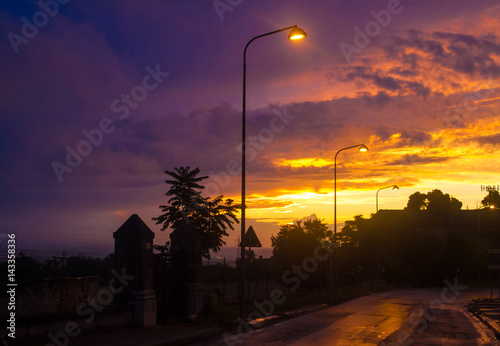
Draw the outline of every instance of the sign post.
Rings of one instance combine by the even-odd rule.
[[[242,245],[244,248],[248,247],[250,252],[252,247],[262,247],[262,246],[252,226],[250,226],[244,236],[243,240],[240,244],[240,248]],[[247,286],[247,300],[249,300],[250,296],[250,273],[253,262],[248,262],[248,265],[246,269],[246,273],[245,275],[249,278],[246,278]],[[244,250],[243,252],[246,257],[246,251]],[[255,290],[257,287],[255,286]],[[257,281],[256,284],[254,284],[257,285]]]

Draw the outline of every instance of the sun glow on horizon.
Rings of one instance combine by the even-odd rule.
[[[273,161],[273,164],[279,166],[288,166],[293,168],[308,167],[324,167],[333,165],[335,161],[331,160],[322,158],[302,158],[300,159],[278,159]]]

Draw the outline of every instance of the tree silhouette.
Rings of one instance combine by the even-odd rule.
[[[175,172],[169,171],[164,172],[172,178],[164,181],[171,186],[165,195],[169,197],[168,201],[168,205],[159,205],[162,213],[159,217],[152,218],[158,224],[162,224],[162,231],[168,228],[176,229],[182,225],[192,223],[200,232],[202,244],[202,253],[205,258],[210,258],[209,250],[219,251],[221,246],[226,244],[221,238],[228,235],[227,230],[229,227],[233,231],[233,222],[239,223],[235,214],[241,207],[238,205],[233,205],[233,200],[229,199],[224,200],[222,195],[215,197],[212,201],[210,197],[203,197],[201,192],[205,187],[199,183],[209,177],[207,176],[199,177],[200,169],[198,168],[191,170],[189,166],[174,168]]]
[[[324,240],[332,240],[332,231],[328,230],[326,223],[318,219],[308,220],[303,223],[300,221],[290,225],[284,225],[280,227],[280,230],[276,236],[271,236],[271,241],[273,249],[273,258],[281,265],[287,266],[301,262],[304,258],[313,254],[314,250],[318,245],[317,238]]]
[[[418,191],[409,196],[409,198],[406,209],[411,210],[422,210],[426,208],[427,206],[426,200],[428,195],[420,193]]]
[[[346,220],[345,224],[342,228],[341,232],[338,233],[337,238],[339,242],[344,248],[348,247],[351,248],[355,248],[359,247],[360,237],[361,232],[359,232],[360,228],[364,227],[368,220],[364,219],[362,215],[356,215],[353,220]]]
[[[442,284],[444,277],[451,281],[457,275],[462,282],[481,283],[488,275],[488,249],[500,247],[500,238],[498,214],[493,211],[484,210],[480,212],[469,210],[460,210],[462,202],[446,193],[436,189],[426,193],[417,192],[409,196],[406,210],[381,210],[367,219],[357,214],[353,220],[347,220],[341,232],[336,235],[340,242],[339,254],[343,261],[345,270],[355,274],[362,266],[364,279],[370,277],[370,269],[374,268],[375,256],[379,256],[383,272],[379,274],[386,281],[391,283],[424,286],[434,286]],[[500,206],[500,194],[492,190],[482,201],[483,206]],[[379,236],[379,245],[377,250],[377,232]],[[343,275],[341,269],[338,275]],[[376,277],[373,273],[371,277]]]
[[[432,212],[446,212],[452,210],[459,210],[462,206],[462,202],[455,198],[450,196],[449,194],[444,194],[440,189],[435,189],[427,194],[427,198],[428,202],[427,205],[427,209]]]
[[[484,207],[495,208],[497,209],[500,208],[500,195],[498,191],[494,190],[490,191],[489,191],[487,196],[481,201],[481,203]]]
[[[450,196],[449,194],[444,194],[440,189],[435,189],[425,194],[418,192],[418,191],[409,196],[409,197],[406,209],[409,210],[428,210],[431,212],[447,212],[453,210],[460,210],[462,206],[462,202],[455,198]]]

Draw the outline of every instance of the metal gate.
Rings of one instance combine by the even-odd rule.
[[[169,281],[171,269],[171,253],[168,252],[164,254],[155,254],[154,258],[153,279],[153,288],[154,288],[157,301],[157,325],[165,325],[166,323],[168,313],[171,302],[171,298],[170,294],[172,290],[170,289],[169,285],[171,281]]]
[[[165,325],[169,316],[183,316],[184,310],[187,300],[187,292],[186,288],[187,276],[187,269],[185,256],[180,252],[169,251],[163,254],[155,254],[153,274],[153,285],[157,301],[157,325]]]

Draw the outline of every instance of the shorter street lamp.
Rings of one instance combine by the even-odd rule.
[[[381,190],[385,189],[392,188],[392,190],[399,190],[399,187],[396,185],[391,185],[389,186],[383,187],[377,190],[376,195],[376,224],[377,230],[376,228],[377,235],[376,233],[377,239],[377,255],[376,262],[377,266],[376,271],[376,276],[377,284],[379,284],[380,278],[380,238],[379,223],[378,206],[378,195]]]
[[[354,148],[358,148],[358,151],[363,152],[369,151],[368,147],[363,144],[358,144],[360,145],[356,145],[348,147],[343,148],[337,151],[335,155],[334,164],[334,242],[336,242],[337,226],[336,218],[337,212],[336,214],[337,204],[337,192],[336,194],[337,187],[336,189],[337,183],[337,169],[336,167],[337,157],[340,152],[345,150]]]
[[[385,189],[392,188],[392,190],[399,190],[399,187],[396,185],[389,185],[391,186],[387,186],[379,189],[376,194],[376,211],[378,214],[378,194],[381,190]]]
[[[337,169],[336,165],[337,159],[338,154],[342,151],[354,148],[358,148],[358,151],[365,152],[369,150],[367,146],[363,144],[360,144],[352,146],[343,148],[337,151],[335,155],[334,164],[334,236],[333,240],[335,244],[337,241],[337,185]],[[334,272],[333,277],[334,283],[334,287],[336,287],[337,267],[337,261],[335,258],[334,267]]]

